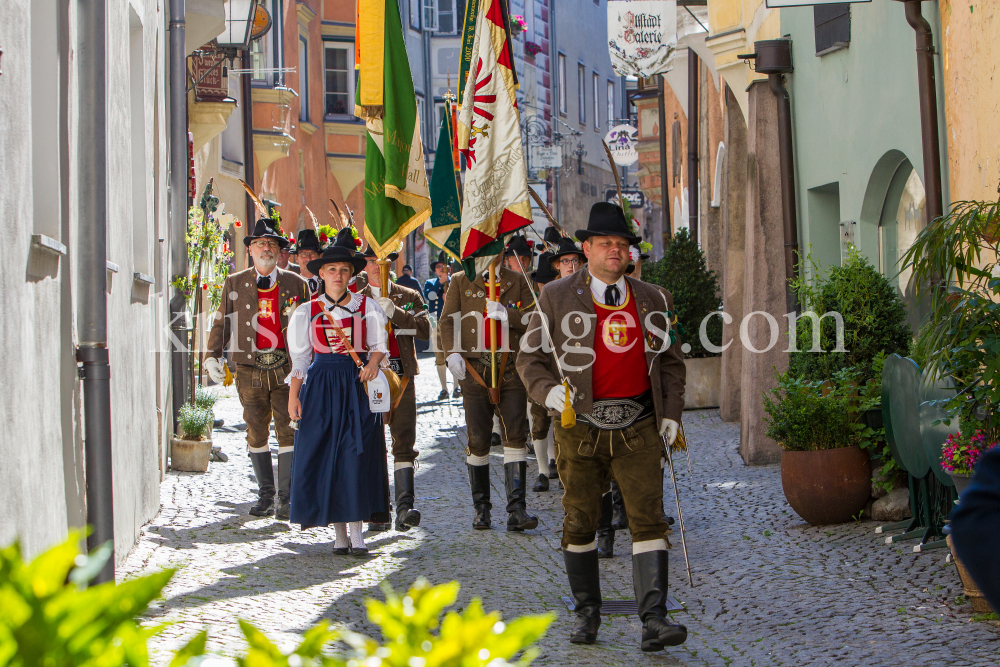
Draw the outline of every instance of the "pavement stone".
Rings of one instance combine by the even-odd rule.
[[[670,556],[670,593],[687,607],[673,616],[690,630],[687,644],[653,655],[639,651],[641,624],[636,616],[604,617],[596,646],[572,646],[566,639],[572,619],[559,598],[569,595],[559,547],[562,513],[558,481],[548,493],[529,493],[528,507],[541,521],[537,531],[505,532],[502,453],[491,453],[495,528],[474,532],[464,453],[466,438],[461,399],[440,402],[433,357],[424,357],[417,383],[419,460],[416,475],[417,506],[423,514],[422,526],[405,533],[389,532],[365,536],[373,554],[365,560],[332,556],[333,528],[301,531],[297,526],[247,515],[257,493],[241,429],[242,410],[232,387],[215,408],[226,425],[212,436],[229,458],[229,463],[211,463],[207,474],[169,472],[161,488],[161,513],[147,526],[118,574],[120,580],[168,567],[179,568],[164,595],[143,618],[148,622],[171,624],[149,643],[154,663],[165,666],[172,651],[199,630],[209,629],[208,651],[231,657],[246,649],[236,619],[250,620],[287,651],[302,631],[322,618],[377,637],[377,628],[365,619],[364,599],[381,596],[382,581],[401,591],[420,576],[435,584],[457,579],[461,584],[460,609],[475,595],[506,618],[554,610],[559,616],[539,645],[538,665],[933,665],[992,666],[1000,663],[1000,626],[972,620],[971,605],[957,603],[963,591],[955,566],[946,562],[947,550],[911,553],[911,543],[887,546],[871,521],[817,528],[805,524],[784,501],[778,466],[746,467],[738,455],[739,426],[721,422],[717,411],[689,411],[683,418],[691,448],[691,474],[683,456],[677,459],[677,473],[695,587],[689,587],[676,526]],[[626,530],[617,534],[614,559],[600,561],[604,599],[632,599],[630,539]],[[677,515],[669,476],[664,485],[668,514]]]

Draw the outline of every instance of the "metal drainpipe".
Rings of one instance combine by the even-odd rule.
[[[660,183],[662,227],[662,237],[668,240],[672,239],[673,235],[671,224],[671,219],[667,172],[667,130],[665,106],[665,79],[661,73],[658,77],[658,107],[659,141]]]
[[[689,204],[689,228],[691,237],[694,242],[698,243],[699,231],[698,227],[699,213],[698,173],[699,161],[698,147],[699,103],[699,59],[693,48],[688,47],[688,94],[687,117],[688,125],[688,182]]]
[[[79,180],[79,237],[78,246],[79,304],[77,311],[79,342],[76,355],[82,381],[86,478],[87,523],[93,528],[88,538],[88,550],[92,551],[108,541],[114,546],[113,469],[111,437],[110,370],[107,342],[107,140],[106,115],[106,3],[102,0],[82,0],[78,5],[77,43],[79,106],[78,158]],[[114,582],[115,559],[112,554],[95,579],[94,583]]]
[[[921,13],[920,0],[905,0],[904,7],[906,20],[916,33],[917,72],[921,123],[921,132],[926,200],[926,220],[928,226],[943,213],[943,199],[941,179],[939,133],[935,75],[933,34],[930,25]]]
[[[253,130],[252,87],[252,57],[248,48],[242,52],[242,69],[246,70],[241,77],[241,90],[243,134],[244,169],[244,180],[252,189],[256,189],[255,180]],[[256,220],[256,207],[250,195],[245,194],[245,217],[244,222],[247,230],[251,230]]]
[[[188,270],[186,239],[188,192],[188,145],[187,136],[186,49],[185,0],[170,0],[169,49],[169,151],[169,203],[170,273],[172,277],[185,276]],[[188,357],[186,300],[182,292],[175,289],[170,302],[172,397],[172,416],[175,434],[177,414],[187,394],[186,390]]]
[[[777,109],[780,171],[786,286],[786,301],[789,312],[797,310],[797,296],[788,282],[797,277],[795,256],[798,246],[793,144],[789,93],[783,83],[783,74],[792,73],[791,40],[787,39],[755,41],[755,53],[738,55],[738,58],[754,60],[756,73],[767,74],[770,89],[777,99]]]

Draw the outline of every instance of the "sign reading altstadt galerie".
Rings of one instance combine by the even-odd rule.
[[[620,75],[646,78],[671,70],[677,42],[676,30],[677,20],[676,0],[612,0],[607,3],[608,19],[608,38],[610,57],[614,70]]]

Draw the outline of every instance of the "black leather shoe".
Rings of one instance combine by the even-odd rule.
[[[278,496],[274,511],[275,519],[279,521],[288,521],[290,518],[290,504],[288,499]]]
[[[538,524],[538,519],[526,512],[526,477],[527,465],[525,461],[504,464],[507,497],[507,510],[508,514],[507,531],[519,532],[536,528]]]
[[[494,432],[491,435],[491,448],[502,447],[502,440],[500,434]]]
[[[449,397],[449,393],[447,389],[442,389],[442,390],[439,394],[437,400],[447,400]]]
[[[344,555],[348,555],[352,552],[349,546],[347,547],[335,547],[332,552],[334,555],[338,555],[342,556]]]
[[[367,547],[360,547],[356,548],[352,547],[351,550],[351,555],[357,558],[363,558],[369,556],[369,551]]]
[[[408,467],[399,469],[394,471],[396,510],[395,530],[404,532],[413,527],[419,526],[421,518],[420,512],[413,508],[414,500],[414,468]]]
[[[452,393],[452,397],[454,398],[458,398],[462,396],[462,392],[460,386],[456,385],[455,385]]]
[[[368,522],[368,531],[375,533],[382,532],[386,532],[392,529],[392,523],[390,522],[380,523],[382,522]]]
[[[676,646],[684,643],[688,634],[685,626],[671,623],[666,613],[668,570],[668,552],[664,550],[633,554],[633,580],[639,616],[643,623],[641,650],[645,652],[659,651],[668,646]]]
[[[251,516],[268,516],[273,514],[275,489],[271,455],[270,451],[265,452],[253,452],[249,454],[254,472],[258,485],[258,502],[248,511]]]
[[[539,474],[537,478],[536,482],[533,487],[533,492],[544,492],[549,490],[549,480],[547,476],[543,474]]]
[[[574,613],[576,617],[573,628],[570,633],[570,642],[576,644],[595,644],[600,623],[601,595],[597,551],[580,553],[563,550],[565,567],[574,601]]]
[[[550,472],[548,474],[548,479],[558,479],[558,473],[556,469],[556,464],[554,459],[550,459],[549,464],[549,468]]]
[[[491,526],[490,511],[492,507],[490,499],[489,465],[475,466],[467,464],[469,475],[472,498],[475,510],[475,516],[473,524],[473,528],[477,530],[488,530]]]
[[[612,512],[611,527],[617,530],[625,530],[629,529],[628,519],[622,494],[617,482],[611,481]]]

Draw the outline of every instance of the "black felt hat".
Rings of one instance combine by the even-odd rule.
[[[437,265],[443,264],[447,266],[448,260],[444,251],[441,251],[438,256],[438,258],[430,263],[429,268],[431,272],[435,271]]]
[[[575,254],[579,255],[582,263],[586,263],[587,259],[584,253],[576,244],[572,239],[563,237],[560,241],[557,252],[552,253],[550,260],[553,261],[557,261],[563,257],[568,255]]]
[[[590,212],[587,228],[578,230],[575,236],[582,242],[594,236],[618,236],[624,238],[631,245],[638,245],[642,238],[633,235],[622,209],[617,205],[606,202],[598,202],[593,205]]]
[[[269,218],[260,218],[256,223],[252,234],[248,234],[243,240],[245,246],[249,247],[253,240],[264,238],[272,238],[277,242],[280,248],[284,248],[289,244],[289,240],[280,234],[276,229],[274,225],[274,221]]]
[[[296,254],[302,250],[311,250],[321,254],[323,250],[318,237],[316,231],[312,229],[303,229],[298,231],[296,241],[290,252]]]
[[[376,258],[377,256],[370,243],[362,254],[366,258]],[[388,255],[387,259],[390,261],[395,261],[398,257],[398,252],[393,252]]]
[[[510,256],[533,257],[534,253],[531,246],[526,238],[520,235],[514,235],[508,243],[504,253],[505,256]]]
[[[530,274],[531,279],[537,283],[542,284],[548,283],[559,278],[559,274],[552,265],[552,253],[545,251],[539,257],[539,262],[538,269],[534,271]]]
[[[548,226],[543,233],[543,242],[553,248],[557,248],[559,245],[562,238],[564,238],[554,226]]]
[[[311,273],[317,276],[322,265],[338,262],[352,263],[353,269],[352,275],[356,275],[365,268],[367,261],[363,255],[355,251],[356,244],[349,226],[339,231],[335,239],[322,253],[320,258],[308,262],[307,269]]]

